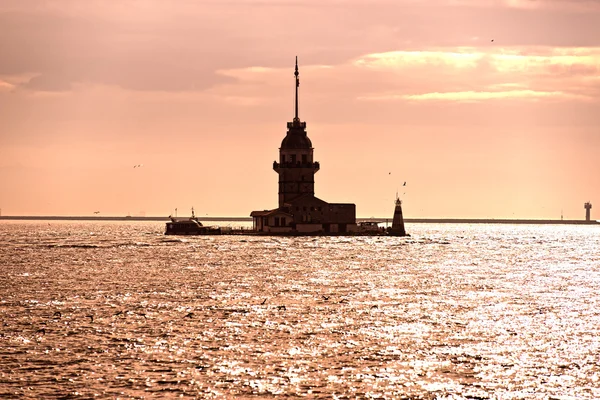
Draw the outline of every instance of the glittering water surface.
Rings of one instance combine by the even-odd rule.
[[[31,222],[1,222],[0,231],[0,396],[9,398],[172,397],[219,398],[305,396],[312,398],[537,398],[600,398],[600,228],[592,226],[470,225],[407,224],[411,238],[361,237],[264,237],[249,236],[165,237],[163,223]]]

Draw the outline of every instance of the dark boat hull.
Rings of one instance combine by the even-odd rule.
[[[198,221],[194,219],[191,219],[186,221],[181,221],[173,220],[167,223],[166,226],[165,235],[219,235],[223,232],[220,227],[212,227],[204,226]]]

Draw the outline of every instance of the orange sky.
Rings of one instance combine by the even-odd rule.
[[[404,201],[404,217],[493,218],[554,218],[583,219],[585,201],[593,202],[592,217],[600,216],[600,139],[600,0],[261,0],[116,0],[1,0],[0,5],[0,204],[2,215],[94,215],[169,215],[177,207],[182,217],[193,205],[200,216],[247,216],[253,210],[277,207],[277,174],[271,169],[288,122],[293,119],[294,57],[298,54],[300,67],[300,111],[322,168],[315,177],[315,195],[329,202],[355,202],[358,217],[391,217],[396,189]]]

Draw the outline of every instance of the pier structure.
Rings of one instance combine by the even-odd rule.
[[[584,204],[584,207],[586,211],[586,221],[589,222],[591,221],[591,213],[590,211],[592,207],[591,201],[590,203],[589,201]]]
[[[253,211],[250,215],[253,220],[253,228],[258,232],[300,234],[312,233],[335,234],[357,231],[355,204],[345,203],[330,203],[315,197],[315,182],[314,177],[320,168],[319,162],[314,160],[314,149],[306,131],[306,122],[301,121],[299,117],[299,75],[297,57],[294,74],[295,78],[295,106],[293,121],[287,123],[287,133],[282,141],[279,151],[279,161],[273,161],[273,170],[279,175],[278,190],[278,208],[260,211]]]

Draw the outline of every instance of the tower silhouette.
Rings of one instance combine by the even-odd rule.
[[[298,115],[299,102],[298,98],[299,78],[298,62],[296,56],[295,73],[295,115],[292,122],[287,122],[287,133],[281,144],[279,162],[275,161],[273,164],[273,170],[279,174],[279,187],[278,191],[279,197],[279,207],[282,207],[291,200],[301,195],[307,194],[314,195],[314,176],[320,167],[319,162],[313,162],[313,149],[311,140],[308,138],[306,130],[306,122],[301,122]]]
[[[392,227],[387,232],[392,236],[407,236],[405,229],[403,217],[402,206],[401,207],[402,201],[397,197],[396,197],[394,214],[393,217]]]
[[[584,207],[586,211],[586,221],[591,221],[591,215],[590,211],[592,207],[591,201],[590,203],[589,201],[584,204]]]
[[[356,221],[356,206],[352,203],[330,203],[316,197],[314,175],[320,168],[319,162],[313,160],[313,145],[306,132],[306,122],[302,122],[299,117],[299,81],[298,58],[296,57],[294,74],[295,82],[294,117],[292,121],[287,123],[287,131],[279,149],[279,161],[273,161],[273,170],[278,173],[278,208],[252,211],[250,215],[253,219],[253,227],[255,231],[264,233],[287,234],[344,234],[348,232],[356,232],[358,228]]]

